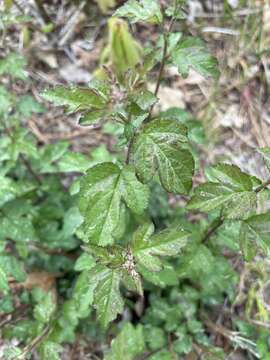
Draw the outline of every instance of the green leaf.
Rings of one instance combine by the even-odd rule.
[[[50,323],[49,322],[56,308],[56,305],[53,300],[52,293],[48,292],[35,307],[34,310],[34,315],[35,319],[44,324]]]
[[[65,105],[68,109],[69,112],[84,111],[85,113],[80,121],[86,125],[87,125],[91,116],[91,123],[99,120],[100,116],[93,116],[92,111],[95,115],[97,110],[104,110],[109,100],[106,94],[93,87],[89,88],[83,88],[73,87],[67,88],[63,86],[58,86],[51,90],[47,90],[41,95],[47,100],[53,102],[57,105]]]
[[[140,133],[136,135],[132,148],[132,155],[137,175],[143,183],[149,182],[153,177],[156,171],[158,170],[160,180],[164,188],[169,192],[187,194],[190,190],[192,186],[192,178],[194,170],[194,160],[189,150],[183,148],[183,144],[187,143],[187,131],[185,127],[177,121],[163,120],[154,120],[146,125]]]
[[[22,355],[22,352],[20,348],[14,346],[10,346],[12,347],[9,347],[5,349],[4,350],[4,359],[7,360],[13,360],[18,359],[19,356]]]
[[[156,24],[162,23],[163,18],[160,7],[158,1],[154,0],[129,0],[114,13],[114,16],[125,17],[129,19],[132,23],[141,21]]]
[[[119,290],[120,282],[120,272],[117,270],[108,268],[102,265],[98,265],[89,271],[89,278],[92,283],[96,285],[94,296],[94,305],[96,309],[97,313],[97,319],[105,329],[109,323],[115,319],[117,315],[123,311],[124,303]]]
[[[196,71],[203,76],[206,77],[213,76],[211,77],[218,78],[219,72],[217,66],[217,62],[215,58],[210,55],[203,41],[200,39],[192,37],[188,37],[180,41],[179,45],[173,50],[172,55],[172,59],[175,65],[177,65],[179,73],[184,77],[188,76],[190,68],[194,69]]]
[[[61,360],[60,356],[59,355],[63,350],[62,346],[54,342],[50,341],[46,340],[48,341],[43,341],[40,347],[39,346],[39,351],[40,359],[43,360]]]
[[[95,266],[95,260],[93,256],[87,253],[83,253],[76,261],[74,266],[74,270],[76,271],[80,271],[89,270]]]
[[[84,155],[80,153],[76,152],[66,152],[61,158],[58,162],[57,167],[57,171],[62,172],[84,172],[89,168],[91,164],[89,159]]]
[[[97,285],[97,282],[93,281],[88,271],[83,271],[77,278],[72,297],[72,300],[74,300],[76,307],[76,312],[78,317],[83,318],[84,318],[89,315],[89,309],[90,305],[92,305],[94,297],[94,290]],[[91,269],[95,266],[87,266],[88,269]],[[86,268],[86,266],[83,267]]]
[[[188,204],[188,209],[196,209],[204,212],[208,212],[217,209],[221,209],[223,216],[229,219],[239,219],[248,217],[256,208],[257,197],[255,192],[253,192],[253,186],[251,177],[243,172],[237,167],[233,165],[224,164],[220,164],[212,168],[213,179],[217,182],[210,182],[199,185],[195,190],[194,195]]]
[[[240,243],[245,257],[249,262],[255,256],[258,248],[266,255],[269,256],[270,252],[270,213],[264,213],[266,214],[255,215],[249,218],[242,222],[240,233]]]
[[[137,180],[130,167],[124,167],[122,171],[118,166],[112,163],[101,163],[89,169],[81,181],[80,198],[80,209],[81,213],[84,217],[84,223],[83,227],[87,238],[93,243],[102,246],[114,243],[113,235],[116,231],[120,220],[121,200],[123,198],[130,209],[136,213],[142,213],[148,203],[148,188]]]
[[[157,98],[153,93],[147,90],[143,90],[139,92],[131,95],[133,96],[131,97],[132,101],[136,103],[141,109],[146,111],[147,110],[156,103],[158,99]]]
[[[14,53],[9,53],[5,58],[0,60],[0,76],[3,75],[9,75],[14,78],[21,79],[19,80],[24,80],[28,77],[24,69],[25,65],[26,65],[26,61],[24,57],[18,54]]]
[[[17,105],[17,108],[20,113],[24,116],[26,117],[30,117],[33,113],[43,113],[45,110],[46,109],[31,96],[27,95],[21,97]]]
[[[0,266],[2,269],[6,274],[6,275],[14,277],[14,279],[20,282],[24,281],[26,277],[26,272],[25,274],[24,268],[21,262],[17,260],[16,256],[1,254],[0,257]]]
[[[132,252],[138,264],[142,266],[151,271],[160,271],[163,266],[162,262],[158,257],[167,256],[173,256],[177,255],[182,248],[186,245],[186,240],[189,234],[181,229],[167,229],[158,233],[153,236],[154,228],[153,224],[146,224],[142,226],[135,232],[132,243]]]
[[[7,293],[9,289],[8,281],[7,276],[4,270],[0,267],[0,292],[1,290],[4,294],[8,294]]]
[[[148,269],[141,265],[137,265],[138,270],[144,279],[145,280],[159,287],[164,288],[167,286],[176,286],[178,283],[178,278],[177,273],[174,269],[173,266],[168,263],[164,261],[162,263],[163,269],[157,272],[154,272]]]
[[[105,355],[105,360],[133,360],[137,356],[141,354],[145,350],[145,346],[143,332],[143,328],[140,324],[136,327],[129,323],[126,323],[123,327],[121,331],[116,338],[112,340],[111,349],[109,353]]]

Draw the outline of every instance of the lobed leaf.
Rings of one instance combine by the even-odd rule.
[[[191,68],[200,74],[205,77],[212,77],[216,78],[220,75],[217,66],[217,60],[211,56],[202,40],[197,38],[189,37],[182,40],[176,47],[172,52],[172,61],[178,68],[179,73],[184,77],[187,77]]]

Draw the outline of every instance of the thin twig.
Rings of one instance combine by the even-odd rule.
[[[210,227],[209,226],[208,230],[205,235],[202,239],[202,243],[206,243],[209,239],[219,228],[224,222],[224,220],[221,216],[220,218],[214,220]]]
[[[267,180],[260,185],[258,187],[254,189],[254,192],[257,193],[263,190],[269,186],[270,184],[270,179]]]

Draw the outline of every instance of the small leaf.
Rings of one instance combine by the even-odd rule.
[[[200,74],[205,77],[211,76],[217,79],[219,72],[217,66],[217,62],[215,58],[210,55],[203,41],[197,38],[192,37],[188,37],[180,41],[179,45],[173,50],[172,55],[172,59],[175,65],[177,65],[179,73],[184,77],[188,76],[190,68],[192,68]]]
[[[252,191],[253,187],[252,178],[248,175],[244,173],[236,166],[225,164],[220,164],[212,168],[212,174],[214,182],[209,182],[199,185],[195,190],[193,196],[188,204],[188,209],[196,209],[204,212],[208,212],[217,209],[221,209],[223,216],[229,219],[240,219],[248,217],[256,208],[257,198],[256,193]]]
[[[26,61],[24,57],[18,54],[14,53],[9,53],[5,58],[0,60],[0,76],[3,75],[10,75],[11,77],[19,79],[24,80],[28,77],[24,69],[26,65]]]
[[[44,340],[39,348],[39,352],[40,358],[42,360],[61,360],[60,356],[59,355],[63,350],[62,346],[54,342],[47,340],[45,342]]]
[[[48,292],[35,307],[34,310],[34,317],[40,322],[44,324],[48,323],[50,320],[56,308],[56,305],[53,300],[52,293],[50,292]]]
[[[136,327],[129,323],[126,323],[123,327],[121,331],[116,338],[112,340],[111,349],[109,353],[105,355],[105,360],[133,360],[137,356],[141,354],[145,349],[144,337],[143,333],[143,329],[141,325],[139,325]]]
[[[194,170],[194,160],[189,150],[183,148],[183,144],[187,142],[187,131],[185,127],[177,121],[163,120],[154,120],[145,126],[141,132],[136,137],[132,149],[132,154],[137,175],[143,183],[149,182],[153,177],[158,169],[160,180],[164,188],[169,192],[186,194],[190,191],[192,184],[192,178]]]
[[[22,355],[22,352],[20,348],[13,346],[12,346],[5,349],[4,350],[4,359],[7,360],[14,360],[18,359],[19,356]]]
[[[125,17],[129,19],[132,23],[136,22],[143,21],[155,24],[158,24],[162,22],[163,18],[160,7],[158,1],[154,0],[129,0],[114,13],[114,16]]]
[[[63,105],[67,106],[69,112],[74,112],[80,110],[102,109],[106,105],[107,99],[100,95],[96,90],[89,88],[84,88],[72,87],[68,88],[63,86],[57,86],[53,89],[44,91],[42,95],[46,100],[53,102],[57,105]]]
[[[92,255],[91,255],[87,253],[83,253],[76,261],[74,266],[74,270],[76,271],[80,271],[89,270],[95,266],[95,260]]]
[[[177,255],[182,248],[186,245],[186,240],[189,234],[181,229],[167,229],[153,236],[154,229],[153,224],[145,224],[138,229],[134,235],[132,243],[132,252],[138,264],[142,266],[151,271],[160,271],[163,266],[161,261],[158,257],[167,256],[173,256]]]
[[[124,303],[120,293],[120,273],[116,270],[110,269],[102,265],[98,265],[89,271],[89,277],[90,281],[96,285],[94,296],[94,305],[96,309],[97,313],[97,319],[105,329],[109,323],[115,319],[117,315],[123,311]]]
[[[266,214],[255,215],[249,218],[242,222],[240,233],[240,240],[241,246],[245,257],[249,262],[255,256],[258,248],[268,257],[270,253],[270,213],[264,213]]]
[[[1,290],[4,294],[8,294],[7,293],[9,289],[8,281],[7,276],[4,270],[0,267],[0,292]]]
[[[153,93],[147,90],[143,90],[139,92],[134,94],[133,94],[131,98],[133,102],[135,102],[141,109],[146,111],[147,110],[156,103],[158,99],[157,98]]]

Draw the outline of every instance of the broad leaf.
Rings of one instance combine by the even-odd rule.
[[[102,265],[98,265],[89,271],[89,279],[91,283],[96,284],[95,292],[94,297],[94,305],[96,309],[97,313],[97,318],[103,327],[107,327],[108,324],[115,319],[117,315],[123,311],[124,303],[119,290],[120,282],[120,273],[116,270],[111,269]]]
[[[159,257],[168,256],[173,256],[177,255],[182,248],[186,245],[186,241],[189,234],[181,229],[168,229],[160,232],[160,233],[153,235],[154,229],[153,224],[146,224],[142,226],[135,232],[132,243],[132,252],[138,264],[142,266],[151,271],[160,271],[163,266],[162,262]]]
[[[190,191],[192,184],[192,177],[194,170],[194,160],[189,150],[183,148],[183,144],[187,143],[187,131],[185,127],[177,121],[163,120],[154,120],[148,123],[136,137],[132,147],[132,154],[136,171],[139,178],[143,183],[149,182],[153,177],[157,170],[160,180],[164,188],[169,192],[186,194]]]
[[[105,356],[105,360],[133,360],[137,356],[142,353],[145,349],[144,337],[143,333],[143,329],[141,325],[139,325],[136,327],[129,323],[126,323],[123,327],[121,331],[114,340],[112,340],[110,352]]]
[[[236,166],[225,164],[219,164],[213,168],[212,174],[214,182],[208,182],[200,185],[195,189],[195,193],[194,195],[188,204],[188,209],[196,209],[204,212],[208,212],[217,209],[221,209],[223,216],[230,219],[239,219],[248,217],[256,208],[257,198],[256,194],[253,190],[253,186],[251,177],[244,173]]]
[[[205,77],[211,76],[215,78],[218,77],[219,73],[217,66],[217,62],[215,58],[211,56],[206,47],[203,41],[197,38],[189,37],[180,41],[179,45],[173,50],[172,55],[173,64],[177,65],[179,73],[186,78],[188,76],[190,68],[194,69],[196,71]]]
[[[123,17],[128,18],[132,23],[142,21],[151,23],[156,24],[161,23],[163,18],[159,4],[157,0],[129,0],[114,13],[114,16]]]
[[[244,255],[247,260],[251,260],[256,254],[258,247],[265,255],[269,256],[270,252],[270,213],[264,213],[266,214],[255,215],[249,218],[242,222],[240,234],[240,242]]]
[[[84,218],[84,224],[83,226],[86,236],[91,242],[101,246],[105,246],[114,242],[114,234],[117,230],[120,218],[121,204],[121,199],[124,199],[128,207],[136,213],[140,214],[147,207],[148,201],[148,188],[137,180],[135,175],[132,171],[131,167],[126,167],[122,170],[116,165],[112,163],[101,163],[89,169],[86,175],[82,180],[80,194],[80,210]]]

